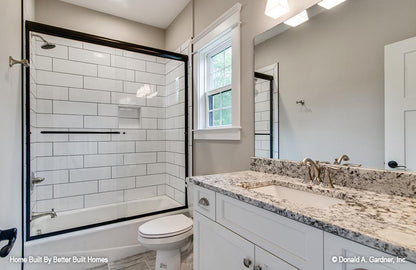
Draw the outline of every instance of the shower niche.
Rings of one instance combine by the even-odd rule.
[[[188,126],[187,103],[187,55],[146,47],[32,22],[26,22],[26,53],[31,65],[26,74],[25,112],[26,216],[27,239],[30,240],[164,212],[186,208],[186,197],[185,178],[188,170],[187,131]]]
[[[140,120],[140,109],[141,108],[137,107],[119,106],[118,111],[118,118],[119,125],[118,123],[119,128],[132,129],[137,129],[141,127]]]

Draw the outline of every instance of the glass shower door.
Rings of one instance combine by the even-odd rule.
[[[160,53],[163,57],[86,42],[79,39],[71,39],[30,31],[30,87],[26,99],[30,117],[26,121],[30,136],[30,167],[27,192],[30,204],[27,208],[29,239],[104,223],[141,216],[186,206],[185,185],[186,169],[185,130],[186,60],[176,60],[168,53]]]

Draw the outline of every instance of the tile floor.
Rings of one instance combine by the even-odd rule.
[[[89,269],[90,270],[155,270],[155,263],[156,253],[152,251],[145,253],[139,254],[122,259],[117,261],[111,262],[105,265]]]

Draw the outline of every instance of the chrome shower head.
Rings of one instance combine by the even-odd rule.
[[[44,49],[48,50],[51,49],[55,48],[56,46],[55,44],[51,43],[46,40],[41,36],[37,34],[32,34],[32,37],[37,37],[41,39],[41,40],[45,43],[41,45],[41,48]]]

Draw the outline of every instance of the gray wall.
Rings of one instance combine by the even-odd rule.
[[[56,26],[106,37],[138,44],[163,49],[165,45],[165,31],[162,29],[114,16],[81,7],[56,0],[36,0],[35,11],[35,21]]]
[[[347,2],[312,19],[307,23],[285,32],[255,47],[255,64],[257,69],[279,61],[280,73],[280,158],[294,160],[299,160],[306,156],[310,156],[315,159],[331,161],[342,153],[347,153],[354,163],[361,163],[370,167],[384,167],[384,46],[416,35],[416,19],[414,15],[416,4],[415,0],[401,0],[399,5],[393,0],[356,0]],[[294,102],[304,98],[307,107],[302,108]]]
[[[241,14],[241,80],[241,120],[242,132],[240,141],[194,141],[194,175],[235,171],[249,169],[250,156],[254,156],[254,83],[253,79],[254,65],[254,53],[253,38],[268,29],[305,9],[319,1],[317,0],[289,0],[291,11],[283,17],[276,20],[274,20],[264,15],[266,0],[242,0],[238,1],[234,0],[195,0],[194,5],[194,14],[195,36],[199,33],[227,10],[233,6],[236,2],[240,2],[243,6]]]

